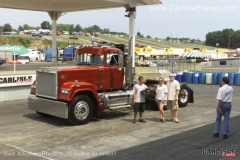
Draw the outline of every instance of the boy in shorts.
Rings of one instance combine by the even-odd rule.
[[[141,75],[138,79],[139,83],[134,85],[133,89],[134,95],[134,116],[133,123],[136,123],[137,119],[136,121],[137,114],[139,111],[139,122],[141,122],[146,123],[146,122],[142,117],[142,113],[144,112],[145,108],[145,93],[144,91],[148,88],[144,83],[144,79]]]

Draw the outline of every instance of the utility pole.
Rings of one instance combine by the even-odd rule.
[[[217,51],[217,60],[218,58],[218,51],[219,43],[216,43]]]
[[[228,49],[230,49],[230,38],[231,36],[229,34],[229,40],[228,45]]]

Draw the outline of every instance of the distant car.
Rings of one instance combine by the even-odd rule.
[[[2,65],[6,63],[6,60],[0,57],[0,65]]]
[[[107,45],[114,46],[116,44],[112,42],[108,42]]]
[[[75,36],[71,36],[73,37],[69,37],[69,39],[73,39],[77,40],[79,38]]]
[[[105,41],[101,41],[100,43],[103,44],[107,44],[109,42]]]
[[[34,33],[32,33],[32,36],[35,37],[42,37],[42,34],[38,32]]]

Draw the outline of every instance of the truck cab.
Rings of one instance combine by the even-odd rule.
[[[43,115],[48,114],[67,119],[73,124],[86,124],[92,115],[109,108],[130,107],[133,101],[133,94],[131,90],[124,90],[124,71],[123,60],[124,56],[122,51],[118,48],[102,47],[97,47],[94,46],[90,47],[85,47],[77,49],[77,66],[40,67],[37,70],[36,82],[32,85],[31,92],[28,99],[28,108],[35,111],[39,114]]]

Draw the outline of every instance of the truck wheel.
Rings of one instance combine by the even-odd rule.
[[[187,105],[189,101],[189,96],[188,96],[190,92],[188,87],[187,87],[184,83],[181,87],[179,94],[179,100],[178,101],[179,107],[183,107],[187,106]]]
[[[88,123],[89,119],[92,117],[93,109],[93,105],[91,100],[88,96],[84,95],[77,95],[70,104],[69,109],[69,113],[68,118],[71,123],[75,125],[80,125]]]

